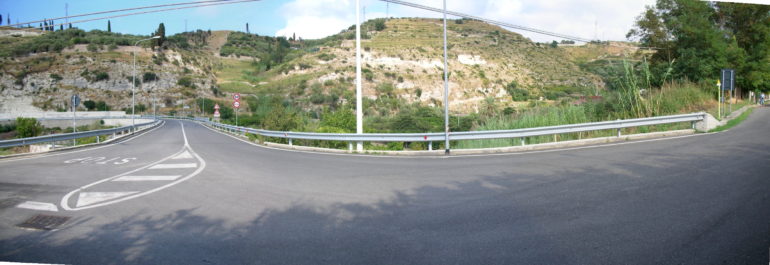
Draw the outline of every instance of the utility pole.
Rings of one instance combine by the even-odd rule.
[[[361,68],[361,45],[360,4],[360,0],[356,0],[356,130],[357,134],[362,134],[363,130],[362,117],[363,117],[362,110],[362,91]],[[359,152],[363,152],[363,142],[359,141],[356,145],[356,150]]]
[[[448,85],[448,60],[447,37],[447,27],[446,4],[446,0],[443,0],[443,7],[444,10],[443,15],[443,24],[444,58],[444,86],[445,90],[444,95],[445,129],[445,154],[450,154],[449,129],[449,120],[448,113],[449,109],[448,92],[449,94]]]

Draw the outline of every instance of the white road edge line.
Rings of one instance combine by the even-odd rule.
[[[65,195],[61,200],[60,204],[64,210],[73,211],[88,209],[112,204],[128,200],[150,194],[178,184],[195,176],[204,170],[206,166],[206,162],[190,147],[185,132],[183,123],[180,121],[183,135],[186,145],[178,152],[160,160],[145,166],[108,178],[83,186]],[[71,196],[89,187],[102,183],[113,180],[120,177],[125,176],[163,162],[185,151],[189,151],[199,162],[199,166],[196,171],[184,177],[173,182],[156,188],[151,190],[128,196],[115,200],[103,203],[81,207],[71,208],[68,206],[68,202]]]
[[[95,150],[103,148],[115,146],[118,143],[125,143],[135,139],[146,134],[156,130],[164,126],[165,126],[165,119],[159,126],[152,129],[148,131],[141,132],[141,133],[135,136],[120,142],[112,143],[107,144],[107,145],[90,148],[81,149],[67,152],[48,154],[36,156],[25,157],[13,159],[0,159],[0,163],[7,162],[12,162],[24,160],[34,159],[62,155],[76,153],[88,151]]]
[[[394,158],[399,159],[413,159],[417,158],[422,159],[446,159],[470,157],[508,156],[544,153],[567,151],[597,148],[631,144],[659,141],[669,140],[692,137],[710,135],[721,133],[722,132],[705,133],[701,133],[689,135],[659,138],[653,139],[632,141],[628,141],[617,143],[602,144],[567,148],[560,148],[545,150],[500,153],[478,154],[455,155],[445,156],[438,156],[426,155],[422,156],[394,155],[382,155],[360,154],[351,154],[333,153],[297,150],[285,149],[259,145],[255,143],[241,139],[232,135],[218,131],[207,126],[200,125],[212,131],[229,137],[242,142],[261,148],[289,152],[337,156],[358,157]]]
[[[46,211],[58,212],[58,209],[56,205],[52,203],[48,203],[32,201],[26,201],[16,206],[18,208]]]

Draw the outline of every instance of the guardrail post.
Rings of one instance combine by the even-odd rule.
[[[525,137],[522,137],[520,138],[521,146],[525,146],[526,144]]]
[[[618,128],[617,131],[617,137],[621,137],[621,128]]]
[[[691,127],[694,131],[696,128],[696,123],[697,122],[693,121],[691,123]]]
[[[353,144],[352,142],[348,142],[348,149],[351,153],[353,150]]]
[[[291,138],[288,139],[289,146],[293,146],[293,142]]]
[[[430,141],[428,146],[428,150],[431,151],[433,150],[432,145],[432,141]]]
[[[97,135],[96,138],[96,142],[99,143],[100,143],[100,136]]]

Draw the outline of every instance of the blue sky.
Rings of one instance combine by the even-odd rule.
[[[296,34],[305,38],[318,38],[333,34],[355,23],[355,0],[264,0],[256,2],[187,9],[111,19],[113,32],[147,35],[154,31],[161,22],[165,23],[167,35],[184,31],[186,19],[188,30],[200,29],[245,31],[245,23],[249,23],[251,32],[268,36]],[[624,34],[632,27],[634,18],[642,12],[645,5],[654,4],[654,0],[545,0],[447,0],[448,9],[510,23],[587,38],[597,38],[605,40],[625,40]],[[14,24],[18,18],[19,22],[65,16],[65,3],[69,3],[69,15],[125,8],[182,2],[186,0],[138,0],[126,1],[104,0],[0,0],[0,15],[10,14]],[[438,17],[439,14],[401,6],[387,5],[383,2],[374,0],[360,0],[366,8],[366,18],[384,17],[387,11],[390,17]],[[106,20],[75,25],[84,29],[106,29]],[[518,32],[536,41],[549,41],[554,38],[525,32]],[[413,2],[441,8],[442,0],[410,0]]]

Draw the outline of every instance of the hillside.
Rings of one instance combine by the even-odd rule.
[[[522,103],[542,97],[553,100],[565,96],[604,88],[605,84],[599,76],[581,69],[567,50],[534,43],[518,34],[482,22],[470,20],[452,20],[448,25],[451,111],[462,113],[476,112],[489,97],[506,106],[517,106],[512,97]],[[237,84],[222,86],[223,90],[250,93],[275,92],[304,103],[306,108],[328,103],[338,97],[343,102],[352,100],[349,96],[354,80],[354,32],[352,28],[311,44],[291,42],[294,51],[289,52],[284,63],[269,70],[259,66],[269,46],[255,37],[252,46],[244,47],[245,39],[240,35],[230,39],[223,49],[226,54],[251,55],[255,57],[251,64],[243,61],[225,60],[219,70],[220,82],[233,82]],[[409,19],[371,20],[363,25],[366,32],[362,41],[363,50],[364,96],[373,100],[382,96],[396,97],[409,102],[421,102],[430,105],[439,105],[443,94],[443,59],[441,21],[436,19]]]
[[[76,29],[52,32],[18,31],[6,29],[0,39],[3,45],[0,49],[0,111],[67,110],[69,96],[77,92],[85,100],[104,101],[113,109],[124,109],[130,106],[130,98],[133,54],[137,53],[137,102],[149,107],[155,97],[162,111],[179,111],[190,105],[195,106],[194,98],[204,97],[225,102],[227,97],[222,92],[237,92],[256,95],[271,95],[288,100],[293,105],[308,112],[321,112],[324,108],[344,105],[354,101],[354,26],[332,36],[318,40],[289,39],[226,31],[196,31],[169,36],[162,49],[151,47],[147,41],[138,47],[129,45],[147,36],[126,35],[95,30],[88,32]],[[459,114],[477,113],[491,102],[501,108],[522,108],[534,100],[551,101],[593,93],[606,87],[602,77],[583,65],[597,59],[633,51],[634,47],[606,49],[600,46],[554,48],[549,45],[534,43],[518,34],[482,22],[465,19],[448,21],[451,112]],[[420,103],[426,106],[441,106],[443,96],[443,60],[441,20],[410,18],[406,19],[374,19],[363,24],[363,65],[365,106],[373,113],[396,114],[404,104]]]

